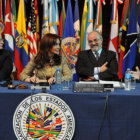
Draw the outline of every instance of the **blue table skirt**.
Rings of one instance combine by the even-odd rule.
[[[75,131],[74,135],[73,140],[97,140],[97,138],[103,114],[106,96],[106,93],[73,93],[72,88],[68,91],[56,91],[53,86],[52,89],[47,92],[55,95],[59,97],[67,103],[71,109],[74,115],[75,119]],[[140,85],[137,84],[137,89],[129,91],[124,91],[123,89],[115,90],[115,92],[110,93],[109,98],[109,104],[111,123],[111,127],[113,138],[113,140],[140,140],[140,109],[139,111],[140,105]],[[16,138],[13,129],[13,117],[15,110],[22,100],[31,95],[31,90],[29,89],[22,90],[18,89],[14,90],[10,90],[1,87],[0,90],[0,140],[16,140]],[[109,133],[107,117],[106,117],[101,134],[101,140],[109,140]],[[40,90],[36,90],[35,93],[40,93]]]

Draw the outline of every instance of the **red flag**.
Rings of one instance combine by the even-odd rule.
[[[31,11],[29,19],[28,27],[27,32],[27,41],[29,52],[29,56],[31,60],[32,56],[37,54],[37,43],[36,28],[36,22],[35,15],[34,0],[32,0],[31,5]]]
[[[124,78],[123,77],[122,69],[123,63],[123,59],[125,51],[125,47],[127,42],[126,41],[127,28],[128,22],[127,23],[128,16],[129,2],[129,0],[125,0],[125,1],[122,14],[122,19],[121,17],[122,20],[121,21],[120,30],[123,30],[121,31],[120,48],[119,62],[118,77],[120,79]]]
[[[14,32],[13,34],[14,30],[14,25],[11,23],[13,23],[12,19],[13,20],[11,17],[11,13],[10,2],[11,1],[7,0],[6,5],[5,20],[4,34],[5,40],[5,49],[12,51],[14,51],[14,44],[13,40],[14,42],[13,38]]]
[[[2,7],[2,0],[0,0],[0,38],[3,38],[3,34],[4,28],[3,20]]]
[[[65,21],[66,15],[65,11],[65,7],[64,0],[62,0],[62,10],[60,16],[59,25],[58,30],[58,34],[61,38],[63,35],[63,33]]]
[[[39,47],[40,37],[39,24],[39,18],[38,7],[37,0],[35,0],[35,10],[36,24],[36,29],[37,39],[37,43]]]
[[[111,50],[115,52],[116,54],[117,60],[118,58],[118,10],[117,12],[117,16],[116,23],[112,23],[111,26],[110,40],[108,50]]]

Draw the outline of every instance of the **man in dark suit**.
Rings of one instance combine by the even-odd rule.
[[[0,81],[7,80],[11,79],[10,78],[11,73],[13,68],[12,59],[12,55],[10,51],[6,50],[5,51],[3,47],[4,43],[2,38],[0,38]]]
[[[85,81],[99,80],[112,80],[117,77],[118,67],[118,65],[115,52],[110,51],[102,49],[102,41],[103,41],[102,37],[100,33],[96,31],[93,31],[88,34],[88,41],[90,48],[91,49],[79,52],[78,57],[78,59],[76,65],[76,73],[78,74],[79,78]]]

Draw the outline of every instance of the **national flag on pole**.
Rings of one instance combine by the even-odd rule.
[[[139,6],[138,12],[137,25],[137,31],[140,35],[140,8]]]
[[[79,15],[79,11],[78,0],[75,1],[74,14],[74,23],[75,37],[76,41],[75,48],[77,53],[77,57],[80,50],[80,24]],[[74,75],[73,73],[73,81],[77,81],[78,79],[78,74],[77,76],[76,71]]]
[[[80,42],[81,50],[83,50],[84,39],[84,35],[86,23],[87,13],[88,13],[87,4],[87,0],[85,0],[84,5],[82,18],[81,29]]]
[[[58,8],[57,1],[59,0],[50,0],[49,3],[49,21],[50,33],[58,34],[57,33],[57,26],[59,25],[58,14]]]
[[[112,5],[111,20],[111,23],[115,23],[114,22],[116,23],[118,16],[118,3],[121,4],[123,3],[123,0],[111,0],[110,2]]]
[[[110,36],[108,50],[111,50],[115,52],[116,53],[117,61],[118,59],[118,46],[119,42],[117,41],[119,41],[118,34],[118,1],[121,5],[123,2],[124,1],[117,0],[113,0],[112,3],[112,8],[111,19],[110,23],[111,21],[111,25]]]
[[[0,0],[0,38],[3,38],[3,33],[4,29],[3,18],[2,5],[2,0]]]
[[[29,60],[28,55],[27,41],[26,26],[25,20],[25,16],[24,9],[25,11],[24,4],[24,0],[20,0],[19,4],[18,13],[17,22],[16,37],[15,55],[15,65],[17,69],[17,76],[19,80],[19,76],[23,69],[27,64]]]
[[[62,45],[62,55],[64,55],[66,57],[67,61],[67,62],[73,73],[75,73],[75,65],[77,58],[77,52],[75,48],[76,40],[74,35],[75,31],[74,32],[73,18],[72,13],[71,2],[72,1],[68,0],[67,9],[65,24],[63,36]]]
[[[86,24],[85,28],[84,37],[83,50],[86,50],[90,48],[88,42],[87,37],[88,39],[88,35],[92,30],[93,32],[93,10],[94,12],[93,7],[93,0],[87,0],[88,6],[88,11],[86,20]]]
[[[40,34],[39,23],[39,19],[38,6],[37,0],[35,0],[35,5],[34,3],[35,7],[35,11],[36,23],[36,27],[37,41],[37,46],[39,47],[40,38]]]
[[[140,5],[138,11],[137,24],[137,32],[140,39]],[[140,42],[138,40],[138,47],[139,45],[138,49],[138,53],[140,53]]]
[[[137,0],[137,4],[139,4],[140,2],[140,0]]]
[[[98,31],[102,34],[102,2],[105,6],[105,0],[95,0],[95,3],[97,3],[96,18],[95,25],[94,29]]]
[[[4,35],[5,41],[4,39],[5,45],[5,49],[6,49],[12,52],[13,54],[14,52],[14,37],[13,39],[14,33],[13,34],[14,29],[14,25],[11,23],[13,23],[13,19],[11,13],[10,1],[8,0],[7,0],[6,5],[5,20]],[[14,55],[13,56],[14,58]]]
[[[65,11],[65,7],[64,0],[62,0],[62,10],[60,16],[59,25],[58,30],[58,34],[61,38],[63,35],[63,34],[65,22],[66,15]]]
[[[135,5],[134,0],[132,0],[131,9],[130,14],[128,27],[127,34],[127,45],[125,51],[125,55],[123,61],[123,67],[122,72],[123,70],[123,75],[124,75],[126,70],[128,69],[126,68],[130,68],[131,71],[135,63],[135,59],[137,51],[137,37],[136,24]]]
[[[49,16],[48,5],[48,1],[50,0],[42,0],[43,6],[43,18],[42,31],[42,38],[45,34],[49,33]]]
[[[125,0],[123,8],[123,10],[121,19],[119,35],[119,44],[120,48],[119,61],[118,78],[121,79],[123,78],[122,68],[123,64],[123,58],[125,53],[125,49],[127,42],[126,38],[128,23],[129,4],[129,0]]]
[[[17,19],[16,6],[15,0],[12,0],[12,13],[14,25],[14,37],[15,39],[15,35],[16,25]]]
[[[119,40],[118,35],[118,12],[117,15],[116,23],[112,23],[111,25],[111,29],[109,43],[108,50],[114,51],[116,53],[116,57],[118,61],[118,38]]]
[[[78,56],[78,52],[80,51],[80,24],[79,15],[79,11],[78,0],[76,0],[75,4],[74,13],[74,27],[75,33],[76,43],[76,47],[75,45],[77,52],[77,54]]]
[[[36,24],[35,11],[35,7],[34,3],[35,5],[35,0],[32,0],[31,3],[31,9],[30,13],[28,26],[27,33],[27,40],[29,55],[30,60],[33,56],[34,55],[38,54],[37,53],[37,41],[36,28]]]

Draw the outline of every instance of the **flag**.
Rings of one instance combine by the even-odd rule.
[[[111,30],[110,34],[109,45],[108,50],[114,51],[116,53],[116,57],[118,61],[118,12],[117,15],[116,23],[112,23],[111,26]]]
[[[12,52],[13,54],[14,52],[14,40],[13,35],[14,35],[13,31],[14,29],[14,25],[12,24],[13,22],[13,18],[10,17],[12,17],[11,12],[10,2],[11,1],[7,0],[6,6],[5,19],[4,35],[5,40],[4,41],[5,45],[5,49],[6,49]]]
[[[45,34],[49,33],[49,24],[48,19],[49,21],[49,17],[48,14],[49,16],[48,9],[48,1],[50,0],[42,0],[43,6],[43,18],[42,31],[42,38]]]
[[[89,0],[87,1],[88,3],[88,11],[86,20],[86,24],[85,28],[84,37],[83,50],[86,50],[90,48],[88,42],[87,37],[88,39],[88,35],[92,30],[93,32],[93,10],[94,12],[93,7],[93,0]]]
[[[58,11],[57,0],[50,0],[49,3],[49,21],[50,33],[58,34],[57,33],[57,27],[59,24],[58,15]]]
[[[67,9],[65,24],[63,36],[62,45],[62,56],[63,54],[66,58],[66,60],[68,64],[71,69],[72,72],[75,73],[75,65],[77,58],[77,53],[75,47],[76,42],[74,34],[75,33],[74,29],[73,20],[72,11],[71,4],[70,0],[68,0]]]
[[[32,0],[31,3],[31,12],[30,13],[28,26],[27,33],[27,40],[29,55],[30,60],[33,56],[34,55],[38,54],[37,53],[37,42],[36,27],[36,22],[35,11],[35,7],[34,3],[35,5],[35,0]]]
[[[40,38],[40,34],[39,23],[39,19],[38,6],[37,0],[35,0],[35,5],[34,3],[35,7],[35,11],[36,23],[36,27],[37,41],[37,46],[39,46]]]
[[[88,11],[87,6],[87,0],[85,0],[84,5],[82,19],[81,27],[81,31],[80,40],[81,50],[83,50],[84,36],[85,28],[87,15]]]
[[[111,19],[111,23],[115,23],[113,22],[117,23],[116,22],[118,19],[117,20],[118,16],[118,3],[122,4],[123,2],[123,0],[111,0],[110,2],[112,5]]]
[[[94,29],[98,31],[102,34],[102,2],[105,6],[105,0],[95,0],[95,3],[97,3],[97,7],[96,16],[95,26]]]
[[[123,2],[124,1],[117,0],[113,0],[112,3],[112,8],[111,19],[110,23],[111,21],[111,27],[110,36],[108,50],[111,50],[115,52],[116,53],[117,61],[118,59],[118,43],[119,39],[118,34],[118,2],[122,4]]]
[[[122,68],[123,64],[123,59],[125,51],[126,43],[127,43],[126,41],[126,37],[128,24],[128,20],[129,14],[128,15],[129,11],[129,0],[125,0],[124,3],[122,15],[120,24],[119,39],[120,52],[119,57],[119,61],[118,78],[121,79],[123,78]]]
[[[66,15],[65,11],[65,7],[64,0],[62,0],[62,10],[60,16],[59,25],[58,30],[58,34],[61,38],[63,35],[63,34],[65,22]]]
[[[140,39],[140,5],[138,11],[137,26],[137,32]],[[139,45],[138,52],[139,54],[140,52],[140,42],[138,40],[138,47]]]
[[[16,6],[15,0],[12,0],[12,13],[14,25],[14,37],[15,39],[15,35],[16,25],[17,19]]]
[[[77,57],[80,50],[80,24],[79,15],[79,11],[78,0],[76,0],[75,4],[74,13],[74,23],[75,37],[76,41],[75,48],[77,55]],[[77,76],[76,71],[73,75],[73,81],[77,81],[78,79],[78,74]],[[77,59],[76,60],[77,62]]]
[[[137,0],[137,4],[139,4],[140,2],[140,0]]]
[[[25,10],[24,5],[24,1],[22,0],[20,0],[19,4],[18,13],[17,22],[16,37],[15,55],[15,65],[17,69],[17,77],[19,80],[19,76],[23,69],[27,64],[29,59],[28,56],[27,40],[26,27],[25,19],[25,15],[24,10]]]
[[[78,56],[78,52],[80,51],[80,24],[79,15],[79,11],[78,0],[76,0],[74,11],[74,28],[75,32],[76,44],[76,48],[77,54]]]
[[[3,34],[4,28],[3,19],[2,6],[2,0],[0,0],[0,38],[3,38]]]
[[[128,27],[127,34],[127,45],[125,51],[125,55],[123,61],[123,67],[122,72],[123,70],[123,75],[124,75],[126,70],[128,69],[126,68],[130,68],[131,71],[133,67],[135,62],[135,59],[137,51],[137,37],[136,24],[135,9],[135,5],[134,0],[132,0],[132,2],[130,14]]]

